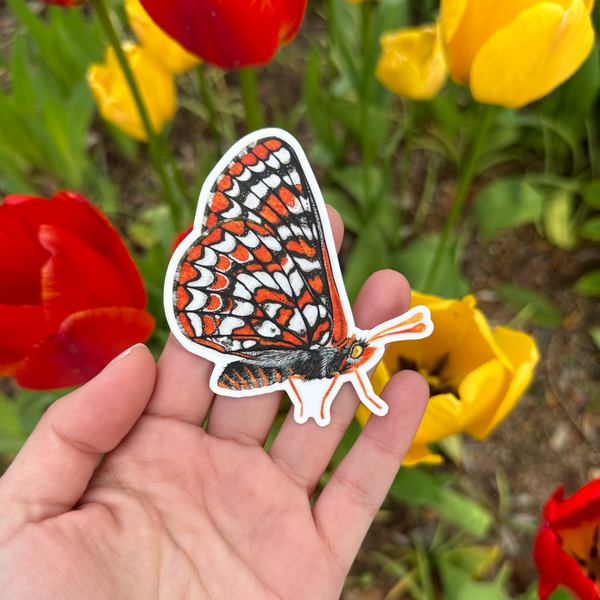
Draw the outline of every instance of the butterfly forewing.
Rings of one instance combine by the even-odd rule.
[[[223,353],[252,358],[255,352],[267,349],[307,350],[319,348],[345,339],[347,329],[341,302],[332,272],[319,210],[298,157],[288,143],[270,136],[247,147],[233,159],[213,184],[204,212],[202,232],[180,260],[174,283],[174,303],[180,328],[190,340]]]

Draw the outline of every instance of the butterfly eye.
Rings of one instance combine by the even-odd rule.
[[[363,352],[363,347],[359,345],[358,345],[353,348],[353,349],[351,353],[351,358],[355,359],[359,358]]]

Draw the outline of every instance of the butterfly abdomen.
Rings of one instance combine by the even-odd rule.
[[[308,380],[331,378],[339,370],[341,358],[337,349],[330,347],[311,350],[287,351],[280,351],[276,350],[263,352],[259,360],[241,360],[232,362],[227,365],[219,377],[218,383],[220,387],[235,390],[246,390],[259,388],[285,381],[292,376]]]
[[[237,361],[227,365],[221,374],[218,381],[219,387],[226,388],[233,390],[246,390],[260,388],[264,387],[285,381],[292,374],[290,369],[287,365],[277,366],[271,366],[242,361]]]

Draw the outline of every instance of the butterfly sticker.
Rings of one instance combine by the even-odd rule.
[[[237,398],[285,389],[294,404],[294,419],[302,424],[312,416],[321,427],[330,423],[330,405],[344,382],[351,381],[360,399],[375,415],[385,415],[389,407],[374,393],[367,372],[379,362],[388,342],[426,338],[433,330],[429,309],[420,305],[368,332],[356,328],[343,282],[323,197],[303,150],[295,138],[280,129],[264,129],[246,136],[230,149],[207,178],[200,195],[193,231],[183,240],[174,253],[167,271],[164,299],[166,314],[171,330],[186,349],[215,363],[209,386],[216,393]]]

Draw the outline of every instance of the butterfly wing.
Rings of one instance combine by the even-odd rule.
[[[251,358],[264,349],[309,350],[337,343],[346,338],[347,326],[342,303],[334,278],[320,211],[297,154],[290,144],[275,136],[269,136],[251,143],[235,154],[215,180],[205,206],[200,233],[179,260],[173,283],[173,306],[180,331],[192,342],[222,353]]]

